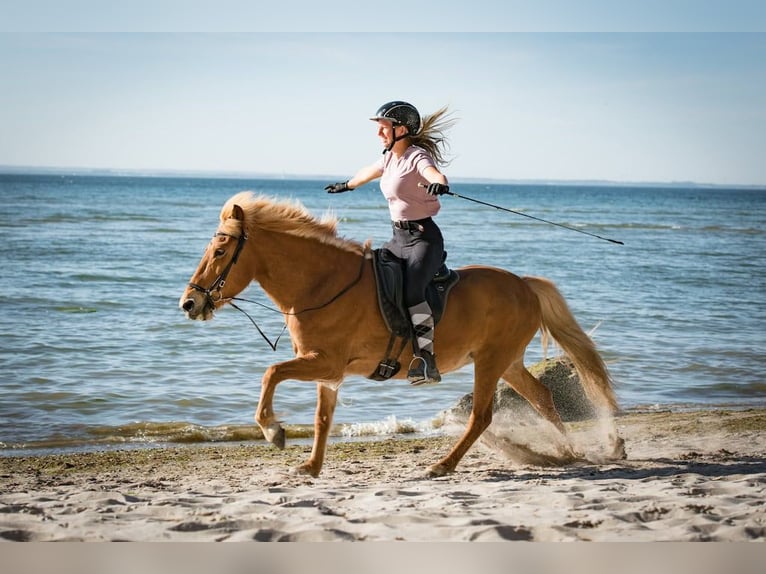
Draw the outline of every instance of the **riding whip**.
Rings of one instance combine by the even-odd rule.
[[[472,198],[455,193],[451,191],[445,191],[444,194],[470,201],[479,204],[529,218],[538,221],[594,237],[598,239],[621,245],[625,244],[621,241],[604,237],[582,230],[578,229],[559,223],[550,221],[521,212],[510,209]],[[419,183],[419,187],[427,188],[427,184]]]

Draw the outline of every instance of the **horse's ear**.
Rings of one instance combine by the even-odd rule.
[[[244,221],[245,218],[244,211],[239,205],[235,204],[232,209],[232,213],[231,217],[239,221]]]

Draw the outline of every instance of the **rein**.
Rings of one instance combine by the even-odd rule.
[[[252,323],[273,351],[276,351],[278,342],[286,329],[287,325],[284,325],[279,335],[273,343],[264,333],[251,316],[245,311],[231,301],[238,301],[252,303],[257,305],[267,310],[289,316],[297,316],[307,312],[320,310],[332,304],[349,291],[360,281],[363,275],[365,259],[363,254],[358,274],[354,279],[329,300],[319,305],[306,308],[296,312],[285,312],[274,308],[254,300],[237,297],[232,297],[227,300],[231,306],[244,314]]]
[[[319,310],[329,306],[349,291],[361,280],[364,269],[365,258],[363,253],[361,263],[357,277],[354,279],[339,292],[323,304],[303,309],[296,312],[284,312],[256,301],[237,297],[226,298],[225,301],[248,318],[272,350],[276,351],[278,343],[286,328],[286,323],[279,335],[273,343],[262,330],[248,313],[232,302],[237,301],[253,303],[271,311],[285,315],[297,316],[307,312]],[[207,289],[195,283],[188,283],[189,287],[204,294],[210,306],[214,307],[215,302],[223,300],[221,291],[232,268],[237,261],[247,239],[247,234],[243,231],[239,237],[219,231],[214,235],[236,238],[238,242],[232,257],[224,269]]]

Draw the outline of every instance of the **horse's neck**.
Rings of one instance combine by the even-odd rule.
[[[313,306],[332,296],[351,280],[358,273],[360,256],[314,240],[278,233],[271,233],[259,240],[255,251],[258,261],[255,265],[256,273],[255,279],[269,296],[284,311],[293,311]]]

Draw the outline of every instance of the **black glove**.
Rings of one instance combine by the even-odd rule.
[[[339,193],[349,191],[353,189],[348,186],[348,181],[340,182],[328,185],[324,189],[329,193]]]
[[[438,183],[430,183],[427,188],[427,193],[430,195],[437,196],[449,193],[449,186],[444,184]]]

